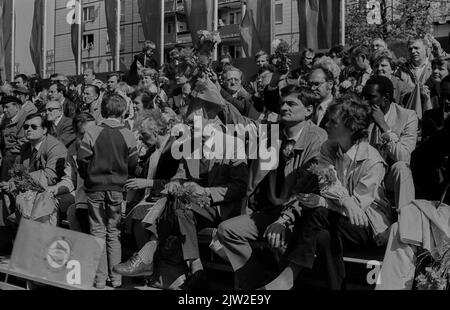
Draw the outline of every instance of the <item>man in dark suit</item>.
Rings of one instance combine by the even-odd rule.
[[[423,119],[422,136],[423,141],[437,133],[444,126],[445,120],[449,118],[450,112],[450,76],[448,76],[442,80],[440,86],[440,92],[439,101],[440,105],[439,108],[431,110],[425,112]]]
[[[67,91],[66,87],[62,84],[58,82],[54,83],[52,83],[49,88],[48,93],[49,100],[54,101],[61,103],[64,114],[65,117],[72,118],[76,115],[77,109],[76,105],[66,97],[66,93]]]
[[[64,144],[66,148],[69,148],[76,139],[76,136],[73,127],[71,119],[64,116],[61,104],[56,101],[49,101],[46,106],[46,117],[47,121],[51,123],[49,134],[53,136],[59,140]]]

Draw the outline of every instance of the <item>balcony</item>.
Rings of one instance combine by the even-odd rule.
[[[177,0],[168,0],[170,1],[165,1],[165,13],[173,13],[180,12],[184,11],[184,6],[182,2],[180,3],[179,4]]]
[[[240,27],[238,24],[234,24],[232,25],[226,25],[222,27],[219,29],[220,35],[222,39],[229,39],[236,38],[240,36]]]

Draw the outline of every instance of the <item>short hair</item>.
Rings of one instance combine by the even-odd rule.
[[[86,90],[88,88],[92,88],[98,96],[100,93],[100,88],[98,86],[91,84],[85,86]]]
[[[239,68],[232,66],[228,66],[230,67],[227,67],[223,73],[223,77],[225,77],[227,73],[232,72],[236,72],[240,74],[242,80],[243,78],[243,73]]]
[[[80,131],[81,126],[87,123],[87,122],[91,122],[95,121],[95,118],[90,114],[86,112],[83,112],[76,115],[73,120],[72,123],[73,128],[76,134],[78,134]]]
[[[132,98],[134,101],[137,97],[141,96],[142,97],[141,99],[143,106],[145,110],[149,110],[153,108],[154,104],[154,100],[157,95],[158,94],[153,93],[148,90],[144,89],[146,90],[140,90],[136,91],[132,94]]]
[[[47,134],[50,129],[51,129],[53,125],[51,122],[47,121],[45,117],[44,117],[42,113],[37,112],[29,115],[25,118],[25,122],[26,122],[35,118],[40,118],[41,120],[41,127],[45,129],[47,129]]]
[[[3,106],[9,103],[14,103],[15,105],[22,106],[22,101],[16,97],[14,96],[6,96],[4,97],[3,97],[0,104]]]
[[[268,58],[269,58],[269,57],[268,53],[263,50],[262,50],[258,52],[257,52],[255,56],[255,61],[259,59],[260,57],[265,56]]]
[[[416,37],[418,38],[415,38],[408,40],[407,45],[408,47],[415,43],[416,42],[421,42],[427,49],[430,48],[430,44],[429,41],[423,38],[422,38]]]
[[[101,106],[101,113],[104,118],[114,117],[115,118],[121,118],[127,109],[127,104],[125,99],[121,96],[117,94],[108,94],[110,95],[104,97]]]
[[[66,96],[67,89],[66,88],[62,83],[58,82],[54,82],[50,84],[49,88],[55,85],[56,85],[57,89],[57,92],[63,93],[64,96]]]
[[[392,102],[393,102],[394,98],[394,87],[392,81],[388,78],[383,76],[375,75],[377,76],[373,76],[367,81],[362,94],[366,94],[367,87],[370,85],[378,85],[380,95],[384,96],[385,97]]]
[[[444,65],[446,64],[447,66],[447,68],[450,72],[450,58],[446,57],[436,57],[438,58],[434,58],[431,63],[432,67],[432,68]]]
[[[137,123],[135,128],[139,131],[148,130],[146,131],[151,131],[158,135],[162,136],[167,135],[170,131],[170,124],[164,116],[159,110],[154,109],[152,110],[148,110],[144,112]]]
[[[281,97],[283,98],[292,95],[296,95],[297,99],[299,99],[305,107],[312,106],[313,106],[315,109],[318,103],[318,99],[317,98],[312,91],[305,87],[303,87],[295,85],[289,85],[281,89]]]
[[[352,57],[364,56],[365,58],[370,59],[371,55],[371,51],[369,47],[366,45],[358,45],[352,52]]]
[[[382,41],[385,46],[387,47],[387,44],[385,40],[379,37],[377,38],[376,38],[373,40],[372,41],[373,44],[375,41]]]
[[[153,42],[148,40],[144,42],[143,47],[143,51],[145,52],[151,49],[152,50],[156,50],[156,44]]]
[[[19,74],[15,76],[14,79],[14,80],[20,78],[21,78],[24,83],[27,83],[28,79],[27,75],[23,74]]]
[[[275,69],[273,65],[269,64],[265,64],[260,68],[258,73],[260,74],[264,72],[269,71],[273,73],[274,71],[275,73]]]
[[[119,83],[120,81],[121,83],[122,77],[120,73],[119,73],[112,73],[107,76],[107,80],[111,79],[109,78],[116,77]]]
[[[338,56],[336,57],[343,58],[345,55],[345,47],[342,45],[337,45],[335,46],[334,46],[330,49],[329,54],[331,57],[331,54],[335,53]]]
[[[93,71],[92,72],[92,76],[93,74],[95,77],[96,74],[93,68],[88,68],[84,69],[83,73],[84,73],[89,70]]]
[[[346,94],[337,99],[335,103],[329,106],[328,111],[329,119],[339,119],[347,129],[353,132],[352,137],[352,142],[357,143],[368,138],[369,134],[368,129],[372,121],[371,110],[370,106],[356,95],[352,94]]]
[[[144,68],[146,69],[141,70],[140,77],[142,78],[148,76],[153,77],[151,78],[156,79],[157,75],[158,75],[158,71],[154,70],[156,69],[148,68]]]
[[[320,70],[324,73],[325,77],[325,80],[328,82],[332,81],[334,83],[335,80],[334,77],[333,73],[326,67],[320,64],[313,66],[307,77],[308,80],[316,70]]]
[[[393,52],[387,49],[383,49],[376,52],[372,55],[371,62],[371,66],[374,67],[378,66],[383,60],[387,60],[390,64],[393,67],[397,65],[397,61],[396,57]]]

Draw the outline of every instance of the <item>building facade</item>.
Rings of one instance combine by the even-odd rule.
[[[97,72],[109,72],[114,71],[114,63],[108,38],[104,0],[83,0],[83,12],[82,16],[84,27],[82,38],[82,68],[92,68]],[[76,74],[76,66],[71,44],[71,26],[67,19],[73,12],[69,4],[74,1],[64,0],[55,0],[54,49],[49,56],[49,62],[54,61],[51,71],[72,75]],[[238,0],[219,0],[219,29],[223,43],[219,47],[219,55],[229,54],[234,58],[246,57],[240,41],[240,24],[243,17],[244,1]],[[134,55],[140,52],[145,39],[139,13],[137,0],[122,0],[121,41],[121,55],[122,61],[128,68],[131,64]],[[267,0],[272,2],[272,37],[284,39],[291,47],[292,54],[298,52],[299,38],[298,0]],[[166,54],[176,46],[187,46],[191,44],[191,37],[184,12],[183,0],[165,0],[165,44]],[[449,49],[450,27],[450,0],[433,1],[436,8],[435,12],[435,35]],[[347,0],[348,7],[359,0]]]
[[[108,38],[104,0],[83,0],[83,11],[82,18],[84,26],[82,37],[82,68],[92,68],[97,72],[107,72],[114,71],[114,64]],[[53,60],[52,71],[71,75],[76,74],[76,66],[71,44],[71,26],[67,19],[73,12],[68,0],[56,0],[55,9],[55,21],[54,50],[51,55]],[[219,55],[229,54],[235,58],[245,57],[240,41],[240,30],[239,26],[242,20],[243,9],[241,0],[219,0],[219,30],[223,41],[219,48]],[[145,38],[139,14],[137,0],[122,0],[121,41],[121,55],[122,61],[126,66],[130,66],[133,60],[133,56],[141,51]],[[285,39],[292,47],[292,52],[298,51],[299,28],[297,9],[297,0],[273,0],[273,17],[274,21],[273,36]],[[182,0],[165,0],[165,43],[166,53],[176,46],[186,46],[191,44],[191,37],[187,24]]]

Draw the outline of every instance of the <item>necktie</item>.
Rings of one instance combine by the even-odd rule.
[[[29,166],[31,166],[28,168],[32,169],[34,168],[37,160],[38,151],[34,148],[33,149],[32,154],[31,154]]]

